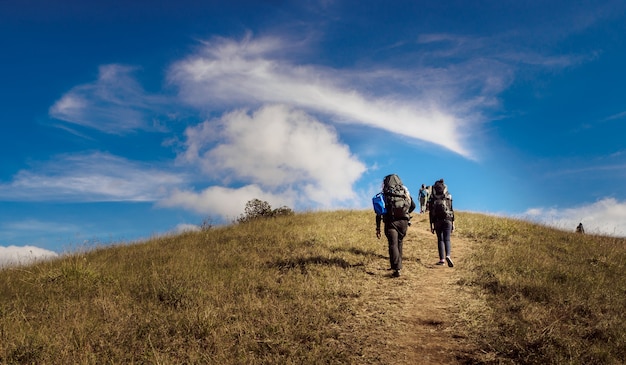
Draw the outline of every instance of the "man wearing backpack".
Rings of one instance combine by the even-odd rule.
[[[425,185],[423,183],[419,192],[420,210],[420,214],[424,213],[426,210],[427,203],[429,196],[429,192]]]
[[[385,176],[383,183],[382,193],[384,200],[384,211],[377,211],[376,218],[376,235],[379,240],[381,236],[381,221],[384,222],[384,229],[385,235],[388,241],[388,248],[391,267],[393,277],[399,277],[402,266],[402,253],[403,239],[405,236],[409,225],[410,213],[415,210],[416,206],[407,188],[403,184],[399,176],[395,174]]]
[[[454,229],[454,212],[452,202],[452,196],[448,191],[447,187],[443,179],[439,179],[432,187],[432,191],[431,196],[428,202],[429,216],[431,232],[437,234],[439,259],[438,265],[442,265],[447,262],[449,267],[453,267],[454,264],[450,256],[451,252],[451,244],[450,237],[451,233]]]

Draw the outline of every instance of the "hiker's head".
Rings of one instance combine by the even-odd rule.
[[[425,184],[422,184],[421,187],[423,190],[425,188]]]

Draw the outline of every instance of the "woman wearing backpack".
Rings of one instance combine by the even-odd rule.
[[[448,191],[443,179],[439,179],[433,186],[431,196],[428,203],[429,207],[429,216],[431,233],[436,233],[438,244],[439,261],[436,265],[442,265],[446,263],[453,268],[454,264],[451,258],[451,243],[450,239],[451,233],[454,229],[454,214],[451,195]]]
[[[385,208],[383,214],[376,213],[376,235],[379,240],[381,236],[381,221],[384,222],[384,229],[385,235],[388,241],[388,246],[391,268],[393,277],[399,277],[402,266],[402,252],[403,240],[408,230],[410,215],[408,214],[415,210],[416,206],[408,190],[397,175],[393,174],[386,176],[383,181],[383,186],[382,193],[384,198]]]

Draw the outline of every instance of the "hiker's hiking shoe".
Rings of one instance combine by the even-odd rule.
[[[392,275],[392,277],[398,277],[400,276],[400,272],[399,270],[395,270]]]
[[[450,257],[448,256],[446,256],[446,261],[448,265],[448,267],[453,267],[454,265],[454,264]]]
[[[435,264],[437,265],[442,265],[446,262],[444,260],[440,260],[440,261]]]

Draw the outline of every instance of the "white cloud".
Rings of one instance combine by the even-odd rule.
[[[72,155],[60,155],[49,161],[35,166],[30,170],[20,170],[9,184],[0,184],[0,199],[10,201],[122,201],[154,201],[165,195],[170,188],[178,186],[184,181],[184,177],[174,173],[162,171],[146,164],[139,163],[106,153],[94,152],[93,153]]]
[[[7,246],[9,247],[0,246],[0,268],[4,267],[30,264],[40,260],[50,259],[58,257],[58,254],[52,251],[32,246]]]
[[[247,202],[254,199],[259,199],[263,201],[267,201],[274,209],[284,205],[293,207],[294,197],[289,198],[292,194],[288,192],[281,195],[275,195],[264,191],[259,187],[255,185],[249,185],[238,188],[230,188],[217,186],[213,186],[206,189],[199,193],[191,191],[176,191],[168,197],[157,203],[161,206],[166,207],[180,207],[194,211],[201,214],[211,215],[214,214],[230,220],[236,219],[239,215],[243,213]]]
[[[178,192],[162,203],[169,206],[182,205],[204,213],[212,212],[231,217],[242,212],[246,202],[254,197],[270,202],[284,200],[281,204],[294,208],[293,203],[303,207],[313,202],[316,206],[329,207],[334,204],[356,200],[353,185],[366,169],[365,165],[350,153],[348,146],[340,142],[335,130],[303,112],[291,109],[283,105],[264,106],[250,115],[244,110],[231,112],[218,119],[207,121],[186,130],[185,150],[179,157],[184,162],[199,165],[204,173],[214,178],[223,180],[227,184],[231,181],[245,181],[249,185],[235,190],[241,198],[236,206],[228,197],[234,189],[212,187],[199,195],[187,192]],[[216,199],[224,194],[225,199]]]
[[[232,105],[239,103],[258,105],[262,103],[282,103],[331,116],[334,121],[366,125],[435,144],[467,157],[471,155],[463,141],[463,136],[466,120],[450,113],[442,107],[434,96],[429,96],[433,90],[420,90],[420,85],[412,86],[419,91],[419,97],[377,96],[367,95],[365,91],[357,89],[360,82],[375,82],[374,77],[383,77],[388,87],[393,78],[389,78],[390,70],[369,70],[361,72],[337,70],[316,66],[295,65],[270,56],[292,46],[276,38],[253,39],[249,37],[240,42],[223,39],[218,39],[206,45],[202,52],[175,63],[170,70],[168,79],[179,87],[181,97],[187,102],[198,107],[205,107],[209,105]],[[402,73],[404,77],[410,74]]]
[[[621,202],[613,198],[606,198],[591,204],[562,209],[548,208],[536,208],[530,209],[520,216],[524,218],[561,229],[566,230],[574,231],[578,223],[583,223],[586,232],[613,236],[626,237],[626,201]]]
[[[159,96],[148,95],[139,84],[131,75],[135,68],[127,66],[113,64],[100,66],[98,80],[92,83],[76,86],[64,95],[48,110],[51,117],[73,124],[91,128],[110,134],[125,134],[137,130],[157,130],[161,128],[155,125],[152,119],[162,110],[165,99]]]

